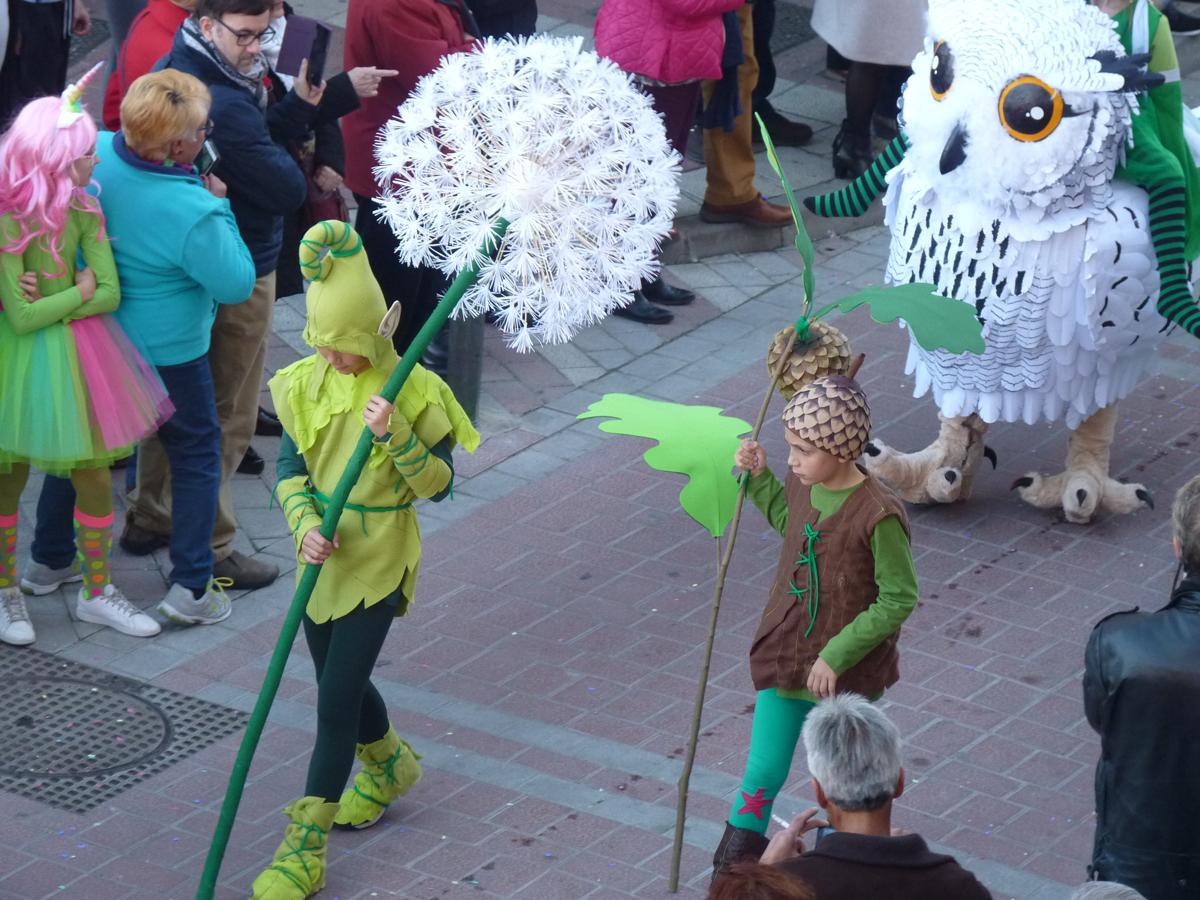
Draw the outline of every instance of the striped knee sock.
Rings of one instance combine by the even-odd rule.
[[[804,205],[811,211],[822,217],[855,217],[863,215],[877,198],[886,190],[886,174],[902,162],[908,147],[907,139],[901,134],[894,138],[863,175],[851,182],[847,186],[832,193],[803,199]]]
[[[1193,336],[1200,337],[1200,312],[1188,281],[1184,249],[1186,237],[1185,206],[1185,195],[1181,184],[1167,182],[1149,187],[1149,226],[1160,277],[1160,290],[1156,308],[1163,317],[1177,324]]]
[[[85,596],[91,598],[102,595],[110,581],[110,563],[113,517],[112,513],[102,516],[91,516],[76,508],[74,512],[75,533]]]
[[[16,553],[18,513],[0,516],[0,589],[13,587],[17,586]]]

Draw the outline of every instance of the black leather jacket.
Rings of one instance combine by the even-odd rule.
[[[1097,824],[1092,867],[1098,877],[1134,887],[1151,900],[1194,900],[1200,896],[1200,577],[1184,580],[1163,609],[1150,613],[1134,611],[1115,614],[1098,623],[1088,642],[1083,687],[1087,721],[1101,736],[1101,756],[1095,778]]]

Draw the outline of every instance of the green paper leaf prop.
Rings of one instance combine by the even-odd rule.
[[[655,470],[685,474],[689,479],[679,493],[683,510],[716,538],[720,537],[732,519],[738,492],[738,483],[731,473],[733,457],[742,435],[752,430],[746,421],[725,415],[718,407],[668,403],[620,393],[605,394],[576,418],[582,419],[604,417],[613,419],[599,424],[601,431],[650,439],[658,442],[643,454],[644,461]]]
[[[814,246],[805,226],[800,208],[796,200],[793,189],[784,172],[776,152],[773,142],[761,117],[756,112],[755,119],[757,120],[769,163],[781,182],[797,231],[795,245],[804,262],[802,281],[805,293],[801,316],[807,315],[814,300],[815,285],[813,272],[815,255]]]
[[[979,354],[984,352],[982,326],[969,304],[937,294],[934,284],[915,283],[906,285],[871,287],[824,307],[810,318],[815,320],[836,309],[845,314],[862,305],[868,305],[872,318],[880,324],[902,319],[908,324],[914,340],[923,348],[930,351],[944,349],[952,353],[972,352]],[[803,283],[805,296],[800,320],[808,318],[814,299],[814,246],[805,226],[801,211],[767,129],[760,116],[755,114],[769,162],[780,181],[797,230],[796,247],[804,262]]]
[[[944,349],[951,353],[984,353],[985,346],[981,331],[981,325],[971,304],[937,294],[932,284],[911,283],[897,286],[867,288],[824,307],[813,317],[817,319],[836,308],[844,315],[863,305],[867,305],[872,319],[881,324],[903,319],[919,345],[927,350]]]

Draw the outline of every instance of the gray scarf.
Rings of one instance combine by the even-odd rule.
[[[196,18],[188,18],[180,28],[186,45],[210,59],[231,81],[249,91],[255,98],[260,108],[266,108],[268,99],[264,82],[268,67],[261,54],[257,56],[251,71],[244,73],[229,63],[216,47],[204,37]]]

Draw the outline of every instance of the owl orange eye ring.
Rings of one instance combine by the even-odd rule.
[[[940,101],[944,99],[952,87],[954,76],[953,55],[948,44],[944,40],[940,40],[935,43],[931,64],[930,75],[930,91],[935,100]]]
[[[1010,136],[1021,142],[1035,142],[1043,140],[1056,130],[1064,115],[1064,103],[1061,93],[1034,76],[1025,75],[1012,80],[1001,92],[998,103],[998,114],[1002,125]]]

